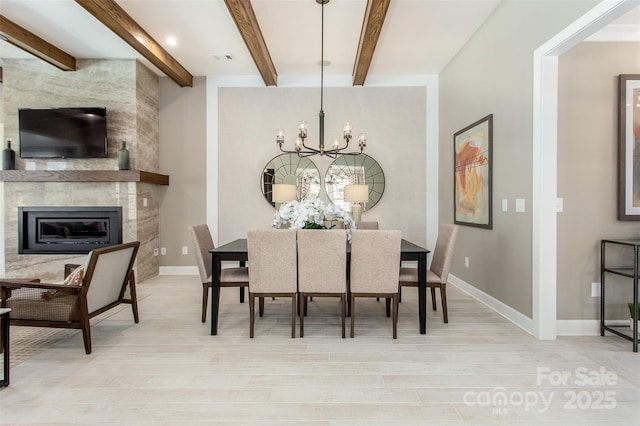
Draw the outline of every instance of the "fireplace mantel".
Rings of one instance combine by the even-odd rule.
[[[40,170],[4,170],[0,172],[0,181],[9,182],[139,182],[160,185],[169,185],[169,176],[146,171],[132,170],[58,170],[54,171]]]

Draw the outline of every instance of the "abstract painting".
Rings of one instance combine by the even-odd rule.
[[[492,127],[493,115],[490,114],[454,134],[454,222],[458,224],[492,229]]]

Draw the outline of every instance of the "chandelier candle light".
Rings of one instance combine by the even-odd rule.
[[[321,34],[321,59],[320,63],[321,69],[321,84],[320,101],[319,124],[319,145],[318,149],[307,146],[305,142],[307,138],[307,126],[305,121],[301,121],[298,126],[298,136],[295,142],[294,150],[286,150],[282,148],[285,141],[284,130],[278,128],[276,138],[277,142],[281,151],[287,153],[295,153],[300,157],[305,157],[315,155],[327,156],[335,159],[339,155],[360,155],[366,146],[366,137],[364,133],[360,133],[358,140],[360,151],[350,152],[342,152],[348,148],[350,142],[353,137],[351,124],[347,121],[343,127],[343,132],[344,146],[340,146],[338,139],[335,139],[331,149],[325,149],[324,138],[324,122],[323,99],[323,84],[324,68],[325,64],[324,59],[324,6],[330,0],[316,0],[322,7]]]

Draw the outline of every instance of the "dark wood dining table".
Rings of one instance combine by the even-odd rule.
[[[218,322],[219,318],[220,286],[220,274],[222,261],[235,261],[244,262],[248,260],[247,241],[245,237],[220,246],[210,250],[212,257],[212,292],[211,315],[211,335],[217,335]],[[401,261],[417,261],[418,275],[419,319],[420,334],[426,334],[426,305],[427,289],[426,284],[427,256],[430,251],[409,241],[402,239],[401,244]],[[350,258],[350,245],[347,251]]]

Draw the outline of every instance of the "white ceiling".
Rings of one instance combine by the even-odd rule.
[[[499,4],[502,0],[392,0],[390,4],[368,76],[438,74]],[[257,69],[227,9],[223,0],[117,0],[118,4],[128,13],[159,43],[163,46],[194,76],[217,75],[259,76]],[[150,64],[123,41],[100,23],[73,0],[1,0],[2,15],[77,58],[137,58],[145,63]],[[253,7],[278,75],[317,76],[320,57],[321,7],[315,0],[252,0]],[[325,7],[325,60],[332,62],[325,70],[325,75],[352,75],[366,0],[332,0]],[[630,39],[640,40],[640,7],[589,39],[594,41]],[[0,40],[0,59],[31,57],[30,55]],[[169,35],[178,39],[177,46],[168,46],[165,40]],[[232,55],[232,60],[216,59],[216,55]]]

